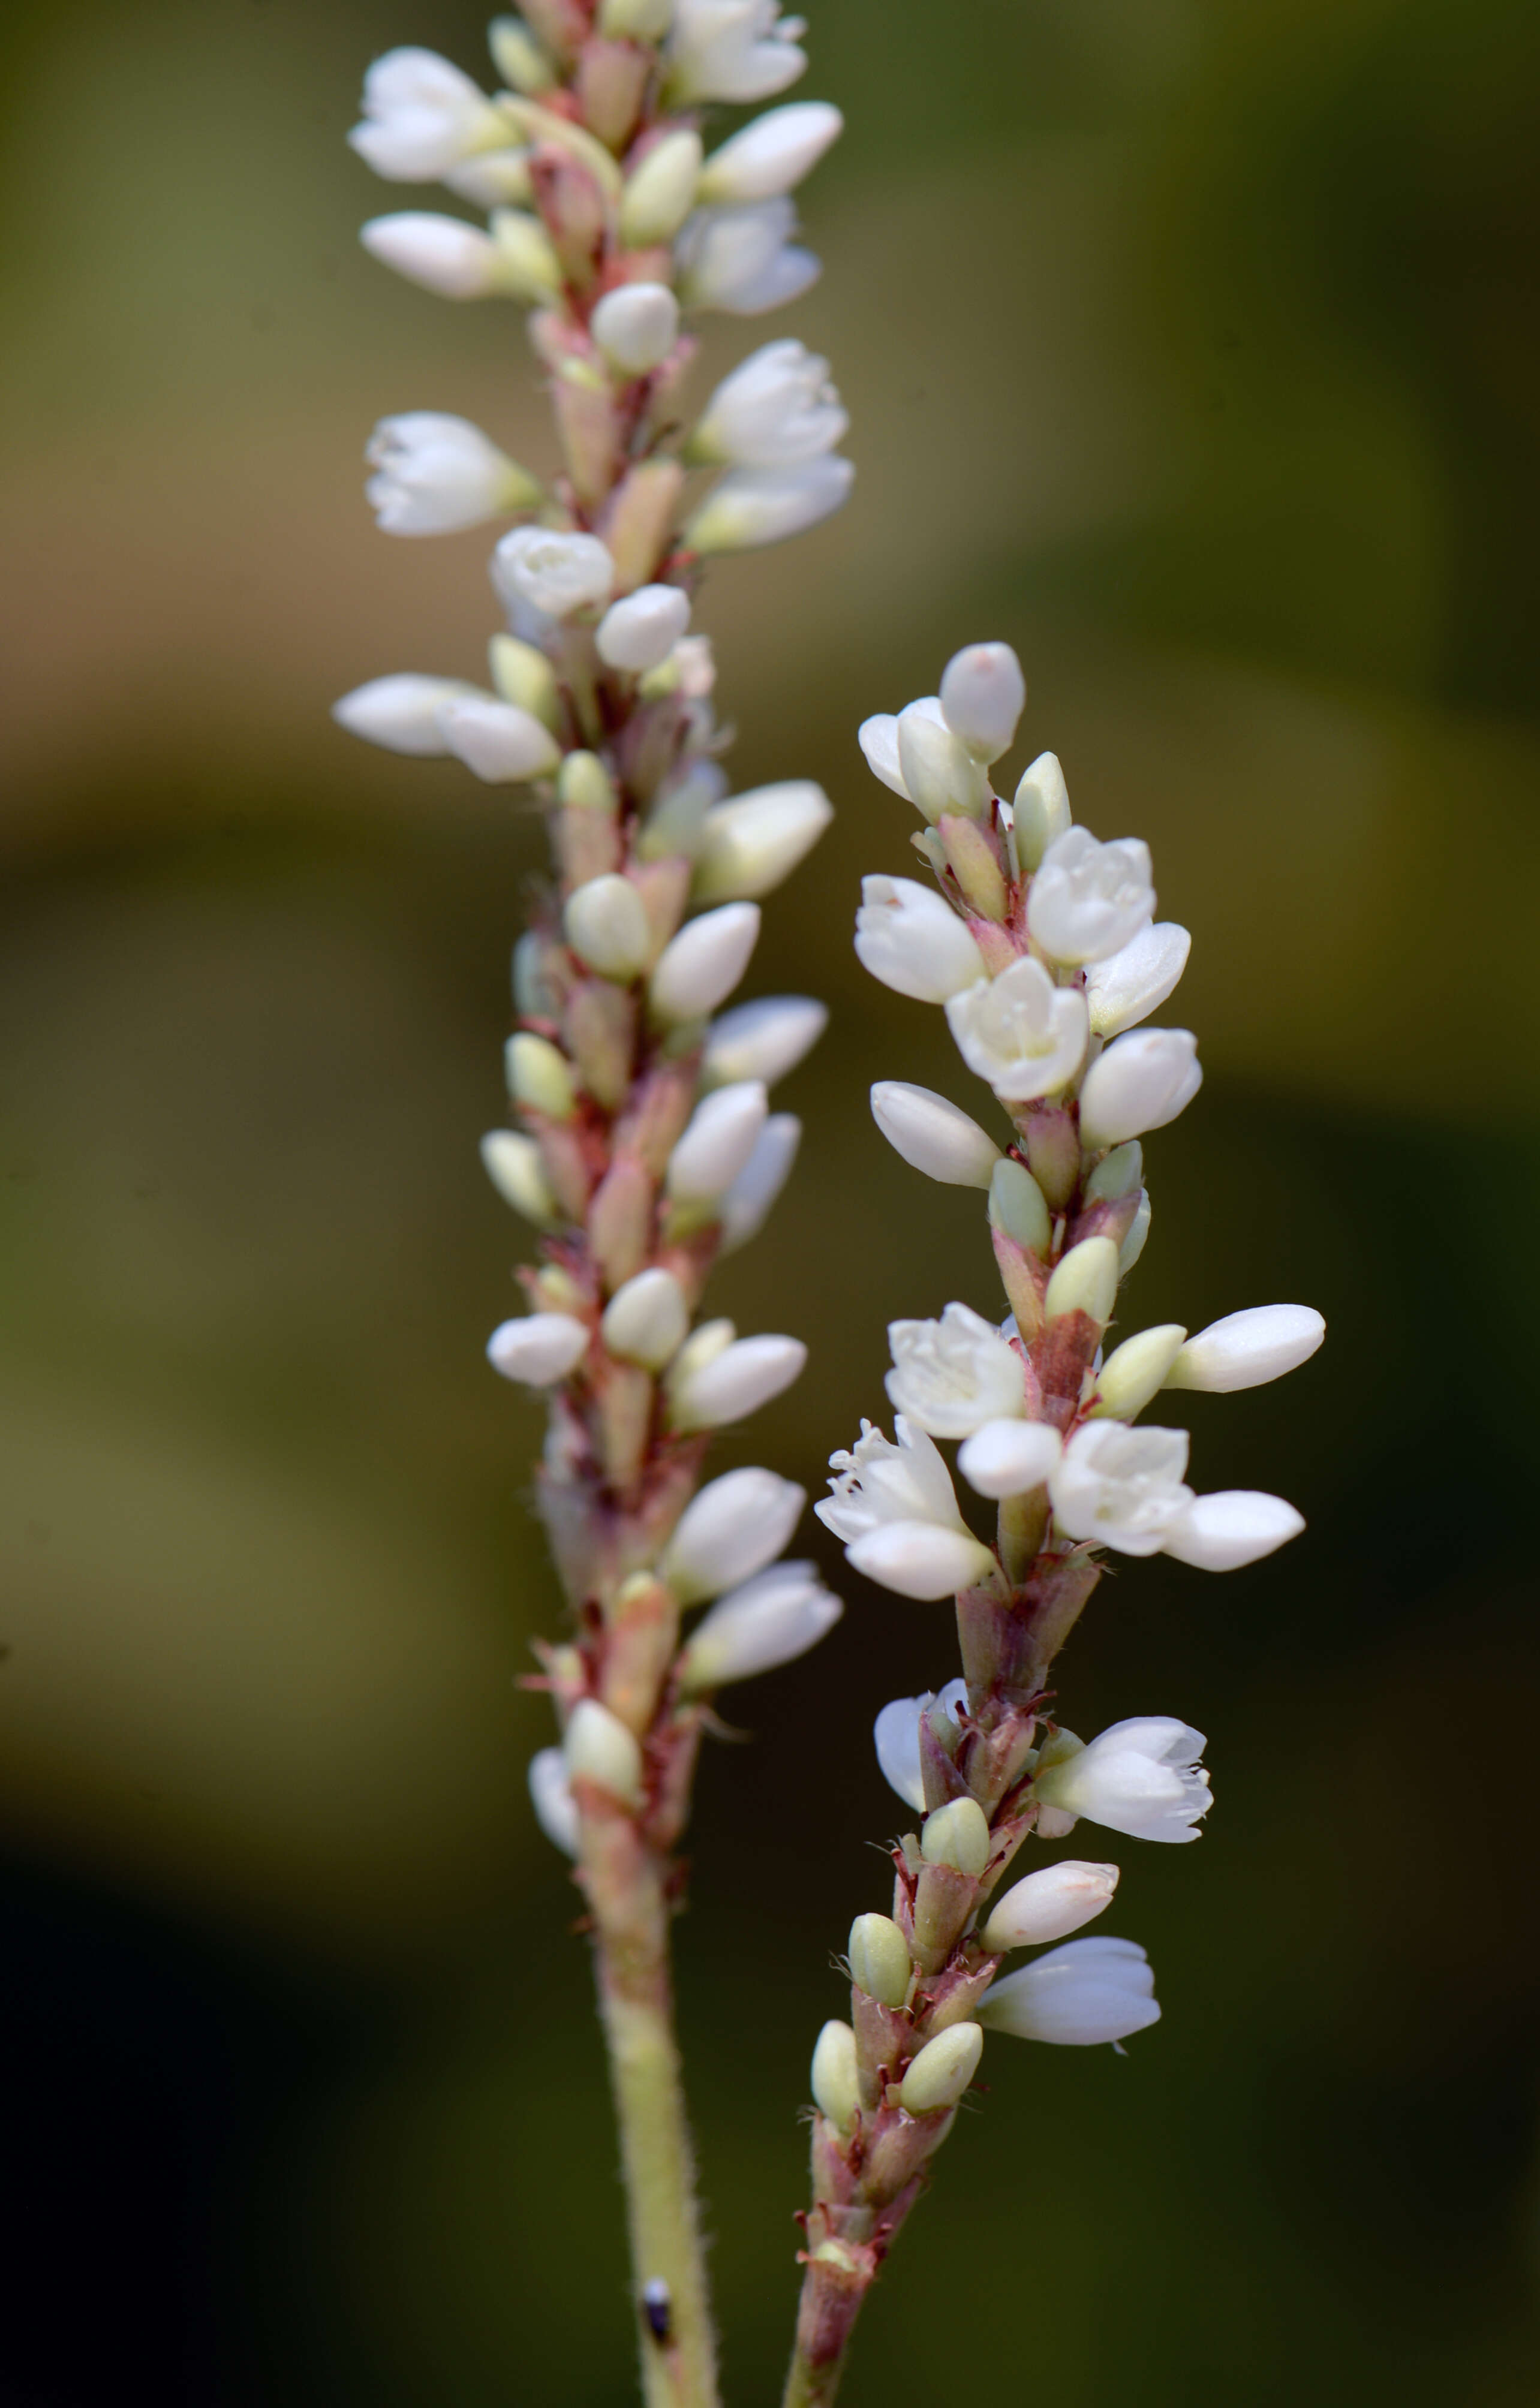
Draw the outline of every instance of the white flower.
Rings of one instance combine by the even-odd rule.
[[[592,336],[612,364],[629,377],[647,374],[668,357],[678,337],[679,305],[669,287],[654,281],[622,284],[601,297],[592,311],[589,323]]]
[[[540,1750],[530,1762],[527,1774],[529,1792],[537,1821],[547,1838],[563,1853],[575,1859],[580,1848],[580,1823],[563,1750],[556,1746]]]
[[[508,290],[508,274],[502,251],[491,236],[459,219],[434,212],[410,211],[387,214],[365,222],[359,237],[370,254],[417,284],[446,298],[466,299],[486,297]]]
[[[808,175],[842,130],[843,121],[839,109],[826,102],[801,102],[765,112],[723,143],[705,162],[699,188],[701,200],[713,203],[739,203],[771,198],[790,191]]]
[[[805,1654],[842,1618],[842,1602],[821,1584],[815,1564],[806,1560],[778,1563],[720,1599],[691,1634],[680,1660],[680,1677],[686,1691],[711,1689],[774,1669]]]
[[[480,690],[464,681],[406,673],[375,679],[350,693],[333,706],[332,716],[343,728],[366,739],[400,753],[425,757],[444,756],[450,751],[440,720],[444,705],[477,695]]]
[[[609,1302],[600,1320],[600,1336],[609,1353],[655,1370],[669,1361],[684,1340],[689,1326],[688,1307],[678,1281],[666,1269],[651,1266],[622,1283]]]
[[[895,714],[884,713],[870,717],[859,726],[856,737],[869,766],[881,781],[906,800],[914,800],[904,780],[899,747],[899,719]],[[927,717],[944,731],[946,724],[939,696],[926,696],[906,707],[908,711]]]
[[[763,997],[736,1007],[713,1022],[708,1031],[701,1065],[701,1080],[709,1087],[745,1079],[759,1079],[770,1086],[799,1064],[823,1034],[828,1020],[828,1008],[813,997],[786,996]]]
[[[743,975],[757,940],[762,916],[757,903],[737,901],[704,913],[684,924],[665,949],[654,971],[648,994],[655,1017],[663,1022],[685,1022],[708,1015],[736,988]]]
[[[377,473],[367,481],[366,494],[381,531],[400,536],[423,536],[469,527],[510,509],[531,507],[541,499],[541,488],[470,421],[442,412],[409,412],[379,422],[365,455]]]
[[[799,1142],[801,1124],[795,1114],[782,1113],[770,1115],[759,1133],[747,1163],[718,1202],[717,1213],[720,1231],[719,1253],[730,1253],[750,1240],[763,1225],[790,1175]]]
[[[895,1367],[885,1382],[893,1406],[932,1437],[967,1438],[988,1422],[1025,1413],[1024,1371],[1021,1359],[994,1326],[962,1303],[952,1302],[940,1320],[901,1320],[891,1323],[887,1332]]]
[[[716,100],[745,103],[770,98],[795,81],[806,68],[806,54],[796,46],[802,21],[779,22],[778,0],[677,0],[668,54],[668,81],[670,100],[677,104]]]
[[[821,786],[810,780],[791,780],[758,788],[710,805],[705,815],[692,889],[693,899],[702,901],[761,897],[782,883],[813,848],[832,820],[833,809]]]
[[[1084,964],[1107,958],[1130,942],[1152,917],[1155,903],[1148,847],[1140,839],[1128,838],[1101,843],[1085,827],[1072,827],[1050,845],[1031,882],[1027,919],[1032,939],[1051,959],[1063,964]]]
[[[1068,1859],[1029,1875],[1014,1885],[994,1906],[979,1936],[983,1946],[993,1953],[1025,1945],[1040,1945],[1064,1938],[1104,1911],[1115,1894],[1120,1870],[1113,1865]]]
[[[588,1326],[572,1316],[559,1312],[538,1312],[504,1322],[494,1333],[485,1349],[492,1366],[509,1380],[538,1388],[554,1384],[568,1376],[586,1352],[589,1340]]]
[[[707,555],[768,546],[804,533],[841,508],[848,496],[855,475],[853,464],[840,456],[828,456],[784,468],[732,468],[717,484],[686,524],[682,538],[686,549]]]
[[[492,580],[507,606],[519,601],[551,617],[562,620],[579,609],[606,604],[614,585],[614,566],[611,555],[601,540],[589,535],[526,526],[514,529],[499,540],[492,557]]]
[[[440,712],[440,724],[446,747],[488,783],[520,783],[546,774],[556,767],[561,757],[558,746],[540,718],[517,705],[475,694],[446,702]]]
[[[967,925],[942,895],[909,879],[872,875],[862,879],[862,903],[857,912],[855,950],[865,968],[893,991],[925,1002],[941,1003],[986,978],[984,957]]]
[[[1162,1541],[1162,1550],[1178,1560],[1199,1569],[1218,1571],[1242,1568],[1272,1553],[1303,1530],[1303,1517],[1286,1500],[1264,1492],[1218,1491],[1199,1497],[1169,1527]]]
[[[834,451],[850,423],[828,376],[828,363],[794,339],[781,339],[761,347],[718,385],[691,436],[688,449],[693,459],[758,467],[797,466]]]
[[[701,1100],[669,1154],[666,1177],[668,1194],[674,1203],[711,1203],[729,1187],[749,1160],[768,1111],[767,1092],[763,1082],[750,1079],[715,1090]]]
[[[563,927],[568,943],[585,964],[601,976],[626,983],[639,974],[652,947],[652,935],[641,896],[635,885],[618,873],[608,872],[585,882],[569,896],[563,910]]]
[[[1211,1806],[1210,1775],[1199,1761],[1206,1742],[1202,1734],[1179,1721],[1165,1717],[1142,1717],[1116,1723],[1085,1746],[1039,1773],[1031,1792],[1040,1803],[1135,1838],[1182,1843],[1201,1836],[1195,1826]]]
[[[632,1809],[640,1804],[644,1766],[639,1742],[626,1725],[599,1700],[585,1696],[574,1707],[564,1736],[564,1756],[569,1783],[585,1780]]]
[[[734,1470],[706,1484],[686,1508],[660,1560],[658,1573],[685,1606],[714,1596],[748,1580],[782,1553],[806,1503],[806,1490],[765,1469],[754,1467]]]
[[[976,1493],[995,1501],[1023,1494],[1044,1484],[1059,1459],[1062,1440],[1050,1424],[1003,1417],[985,1423],[971,1434],[958,1451],[957,1467]]]
[[[885,1137],[906,1162],[940,1182],[988,1188],[1000,1150],[980,1126],[958,1108],[933,1092],[907,1082],[877,1082],[871,1090],[871,1113]]]
[[[808,1350],[801,1340],[781,1334],[768,1334],[733,1341],[698,1369],[670,1383],[670,1421],[677,1431],[687,1431],[726,1426],[745,1418],[789,1387],[805,1369]]]
[[[832,1498],[814,1506],[818,1516],[846,1545],[847,1558],[856,1569],[903,1595],[921,1599],[939,1598],[988,1577],[995,1568],[993,1554],[965,1529],[944,1462],[928,1436],[900,1414],[895,1423],[897,1446],[865,1421],[856,1448],[830,1456]]]
[[[690,596],[677,586],[648,583],[611,605],[599,624],[595,640],[600,657],[609,666],[639,675],[660,665],[684,634],[691,615]]]
[[[377,174],[393,180],[425,181],[437,180],[476,151],[508,142],[509,123],[468,77],[442,56],[425,49],[402,47],[382,55],[367,70],[363,98],[364,121],[348,134],[349,143]]]
[[[1086,993],[1092,1031],[1104,1039],[1115,1037],[1145,1018],[1172,995],[1185,969],[1192,943],[1189,933],[1177,924],[1164,923],[1146,925],[1115,954],[1092,964],[1087,973]]]
[[[983,2026],[1019,2037],[1059,2044],[1088,2045],[1119,2041],[1158,2021],[1161,2012],[1153,1995],[1154,1978],[1143,1948],[1126,1940],[1095,1937],[1070,1942],[991,1985],[976,2014]]]
[[[1083,996],[1076,989],[1056,986],[1041,962],[1023,954],[999,974],[950,996],[945,1007],[949,1028],[969,1068],[988,1082],[1001,1100],[1027,1101],[1056,1092],[1074,1077],[1084,1057],[1087,1041],[1087,1008]]]
[[[1163,1383],[1167,1387],[1230,1393],[1272,1381],[1303,1363],[1318,1349],[1324,1338],[1326,1324],[1318,1312],[1303,1306],[1283,1304],[1240,1311],[1219,1320],[1186,1340]]]
[[[1026,698],[1025,681],[1017,657],[1010,646],[997,642],[971,646],[953,656],[942,679],[940,698],[946,724],[976,757],[989,764],[1010,748]]]
[[[947,1684],[939,1694],[927,1691],[916,1697],[893,1699],[876,1716],[872,1733],[880,1770],[893,1790],[918,1813],[926,1811],[920,1741],[921,1717],[926,1712],[938,1708],[955,1728],[957,1712],[967,1700],[967,1682],[959,1676]]]
[[[728,208],[698,210],[682,229],[675,247],[680,295],[685,307],[748,316],[762,314],[800,295],[822,273],[818,258],[789,241],[795,226],[795,209],[787,197]]]
[[[1116,1039],[1089,1068],[1080,1098],[1080,1127],[1083,1143],[1091,1151],[1099,1151],[1168,1125],[1186,1108],[1202,1084],[1202,1070],[1196,1058],[1197,1039],[1188,1030],[1136,1030]]]
[[[1131,1427],[1112,1420],[1095,1420],[1084,1425],[1072,1435],[1049,1480],[1050,1496],[1060,1524],[1073,1540],[1108,1545],[1128,1555],[1146,1556],[1161,1550],[1168,1529],[1193,1501],[1191,1490],[1184,1484],[1189,1441],[1187,1432],[1151,1427]]]

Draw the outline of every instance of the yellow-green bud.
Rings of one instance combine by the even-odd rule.
[[[670,241],[693,208],[704,150],[698,133],[684,128],[661,138],[646,155],[626,184],[619,210],[619,235],[625,248],[639,249]]]
[[[1151,1206],[1148,1195],[1144,1194],[1141,1198],[1133,1220],[1121,1244],[1118,1258],[1119,1277],[1126,1276],[1138,1261],[1148,1237],[1151,1221]]]
[[[984,1872],[992,1848],[988,1821],[975,1799],[964,1796],[933,1811],[927,1818],[921,1839],[922,1855],[927,1862],[946,1865],[974,1880]]]
[[[510,1095],[518,1105],[560,1122],[569,1118],[575,1107],[575,1091],[570,1067],[556,1045],[535,1034],[521,1032],[510,1038],[505,1048],[505,1064]]]
[[[842,2132],[849,2131],[857,2112],[859,2094],[856,2038],[852,2028],[841,2020],[830,2020],[823,2026],[813,2053],[811,2074],[813,2096],[820,2113]]]
[[[617,796],[613,781],[602,760],[594,752],[579,750],[568,754],[562,764],[557,781],[557,797],[564,806],[613,815],[617,808]]]
[[[1143,1178],[1143,1160],[1142,1146],[1136,1139],[1113,1149],[1097,1167],[1086,1183],[1087,1201],[1115,1201],[1133,1192],[1141,1185]]]
[[[982,2052],[984,2035],[982,2027],[972,2021],[951,2026],[926,2043],[910,2064],[900,2089],[900,2104],[911,2114],[922,2114],[955,2108],[975,2073]]]
[[[1159,1325],[1126,1340],[1106,1359],[1097,1382],[1098,1397],[1093,1414],[1132,1420],[1160,1390],[1186,1338],[1186,1329],[1178,1325]]]
[[[558,1226],[561,1216],[535,1140],[509,1129],[490,1132],[481,1142],[482,1157],[488,1175],[503,1199],[536,1226],[544,1229]]]
[[[1051,1236],[1052,1220],[1043,1192],[1029,1169],[1020,1163],[1003,1157],[995,1164],[991,1176],[987,1211],[991,1225],[1041,1257],[1046,1254]]]
[[[640,1747],[634,1734],[619,1717],[597,1699],[585,1697],[575,1706],[568,1724],[563,1745],[569,1779],[586,1778],[628,1807],[636,1807],[641,1799],[643,1764]]]
[[[1044,1298],[1044,1313],[1048,1320],[1078,1311],[1103,1326],[1111,1319],[1116,1298],[1118,1277],[1118,1250],[1112,1239],[1102,1235],[1083,1240],[1066,1254],[1049,1280]]]
[[[1019,782],[1014,800],[1014,838],[1019,866],[1024,875],[1034,873],[1049,846],[1071,826],[1072,819],[1062,771],[1056,756],[1048,752],[1031,763]]]
[[[496,67],[514,91],[533,96],[551,89],[556,81],[555,69],[540,44],[520,18],[504,15],[493,21],[488,29],[488,44]]]
[[[505,700],[529,711],[554,734],[560,720],[559,691],[552,664],[540,649],[505,633],[497,633],[489,641],[490,675],[498,694]]]
[[[852,1925],[848,1952],[853,1981],[858,1988],[888,2008],[901,2008],[907,1996],[913,1971],[909,1948],[897,1923],[879,1913],[860,1914]]]

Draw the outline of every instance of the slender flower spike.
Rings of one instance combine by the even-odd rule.
[[[843,1613],[842,1602],[820,1583],[814,1564],[804,1561],[777,1564],[719,1599],[692,1633],[680,1660],[680,1680],[685,1691],[703,1692],[771,1670],[804,1655],[825,1636]]]
[[[1104,960],[1128,945],[1152,917],[1155,901],[1148,848],[1137,838],[1101,843],[1083,826],[1069,830],[1050,845],[1033,881],[1028,913],[1030,935],[1051,959],[1070,966]]]
[[[1210,1776],[1199,1760],[1206,1742],[1202,1733],[1172,1718],[1149,1717],[1118,1722],[1085,1746],[1039,1773],[1032,1791],[1041,1803],[1132,1837],[1171,1842],[1186,1842],[1201,1836],[1196,1826],[1211,1806]]]
[[[856,916],[856,952],[864,968],[895,992],[927,1003],[944,1003],[987,979],[983,954],[966,924],[941,895],[910,880],[878,875],[862,878],[862,903]]]
[[[1154,1979],[1144,1951],[1134,1942],[1115,1939],[1091,1938],[1070,1942],[991,1985],[977,2013],[985,2028],[1027,2039],[1058,2044],[1091,2045],[1120,2041],[1158,2021],[1161,2012],[1154,1997]]]
[[[1041,963],[1024,954],[995,978],[955,994],[946,1004],[947,1023],[968,1067],[990,1084],[1001,1101],[1027,1101],[1058,1092],[1074,1077],[1084,1057],[1087,1040],[1086,999],[1074,989],[1056,987]]]
[[[1325,1336],[1325,1321],[1315,1309],[1294,1305],[1275,1305],[1239,1312],[1210,1325],[1182,1346],[1165,1378],[1164,1386],[1230,1393],[1270,1382],[1299,1367],[1317,1350]]]
[[[542,487],[470,422],[446,413],[410,412],[381,421],[365,454],[375,472],[367,485],[367,497],[383,532],[405,536],[432,535],[475,525],[506,511],[536,507],[542,498]]]
[[[899,1321],[889,1325],[888,1335],[895,1369],[885,1377],[888,1395],[896,1408],[931,1437],[970,1438],[986,1424],[1025,1413],[1022,1361],[1008,1342],[971,1308],[955,1302],[947,1306],[941,1321]]]

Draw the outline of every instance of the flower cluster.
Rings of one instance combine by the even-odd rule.
[[[912,839],[937,884],[882,875],[865,879],[855,945],[865,967],[898,994],[943,1007],[963,1063],[991,1088],[1010,1125],[999,1140],[950,1099],[907,1082],[881,1082],[871,1097],[877,1125],[903,1159],[936,1180],[983,1190],[1009,1314],[998,1325],[964,1304],[889,1326],[895,1443],[868,1423],[853,1449],[831,1457],[831,1497],[815,1508],[856,1570],[904,1598],[956,1598],[964,1673],[940,1691],[885,1706],[874,1729],[880,1768],[920,1825],[895,1844],[893,1913],[858,1916],[851,1935],[852,2021],[826,2025],[814,2056],[813,2200],[798,2349],[806,2396],[830,2386],[862,2299],[979,2062],[986,2029],[1063,2045],[1121,2041],[1159,2017],[1144,1951],[1126,1939],[1079,1938],[1002,1975],[1007,1952],[1062,1941],[1112,1902],[1116,1866],[1061,1861],[995,1891],[1028,1838],[1062,1840],[1083,1820],[1137,1839],[1191,1842],[1211,1801],[1202,1733],[1165,1716],[1122,1721],[1086,1744],[1044,1713],[1047,1670],[1100,1577],[1103,1549],[1227,1570],[1258,1561],[1303,1526],[1291,1505],[1260,1491],[1194,1492],[1187,1484],[1187,1433],[1138,1420],[1162,1391],[1241,1389],[1280,1376],[1315,1353],[1325,1326],[1312,1309],[1280,1304],[1235,1312],[1193,1336],[1173,1323],[1103,1344],[1150,1225],[1140,1140],[1176,1119],[1202,1082],[1191,1032],[1144,1025],[1175,991],[1190,949],[1186,929],[1157,920],[1150,853],[1138,838],[1100,839],[1073,822],[1059,762],[1042,753],[1003,800],[989,773],[1013,743],[1026,689],[1015,654],[1000,643],[971,646],[950,661],[936,695],[865,723],[859,739],[873,773],[921,814]],[[938,1440],[957,1442],[957,1472],[997,1513],[992,1543],[971,1528]]]

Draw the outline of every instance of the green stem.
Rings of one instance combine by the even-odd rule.
[[[828,2408],[834,2400],[848,2356],[848,2349],[842,2350],[838,2358],[815,2365],[799,2343],[794,2353],[783,2399],[783,2408]]]
[[[643,2396],[647,2408],[717,2408],[715,2353],[695,2190],[695,2172],[673,2025],[665,1858],[648,1847],[629,1820],[584,1815],[582,1874],[594,1916],[596,1973],[618,2126],[627,2208]],[[649,2318],[648,2300],[656,2300],[656,2324]]]

